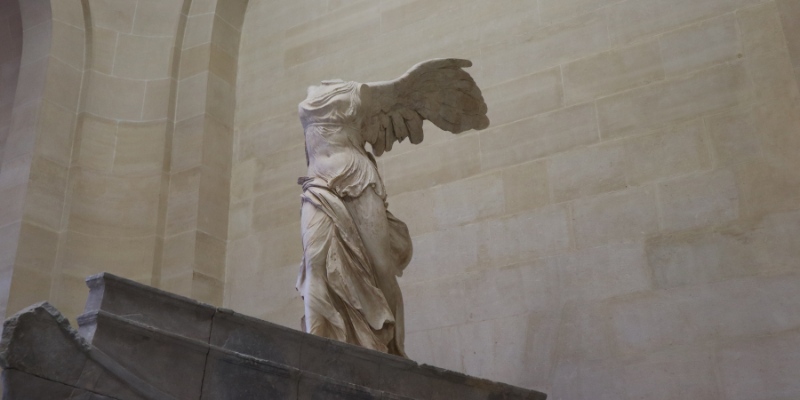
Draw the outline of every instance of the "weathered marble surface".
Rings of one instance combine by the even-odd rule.
[[[307,175],[297,182],[303,186],[301,225],[304,257],[296,287],[305,301],[305,332],[405,357],[403,300],[397,280],[411,260],[412,244],[408,228],[387,209],[387,195],[375,158],[392,149],[395,142],[409,141],[418,145],[423,139],[423,120],[429,120],[442,130],[456,133],[488,127],[487,107],[480,90],[470,75],[462,69],[473,65],[469,60],[437,59],[417,64],[402,76],[392,81],[369,83],[326,81],[308,88],[308,96],[298,107],[305,135]],[[368,142],[371,146],[371,154],[364,149]]]
[[[211,400],[274,399],[481,399],[512,399],[545,400],[544,394],[483,380],[425,365],[419,365],[413,361],[293,330],[188,299],[107,274],[101,274],[88,279],[91,290],[85,313],[79,319],[79,331],[74,330],[60,313],[47,303],[33,305],[6,321],[0,346],[0,359],[3,368],[4,400],[80,399],[84,400],[207,399]]]

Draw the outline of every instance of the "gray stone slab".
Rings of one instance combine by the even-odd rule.
[[[148,400],[140,394],[136,392],[127,383],[112,375],[111,376],[105,367],[89,361],[84,367],[79,380],[75,386],[96,393],[112,396],[116,399],[123,400]]]
[[[212,348],[208,356],[206,368],[206,377],[203,387],[201,400],[227,400],[296,399],[300,372],[294,368],[260,359],[216,348]]]
[[[385,392],[383,392],[382,399],[383,400],[415,400],[408,397],[405,397]]]
[[[376,386],[382,365],[387,359],[411,365],[417,365],[412,361],[400,358],[383,353],[345,344],[341,342],[310,335],[304,335],[303,350],[299,366],[301,370],[338,380],[352,383],[356,385],[371,387],[381,390],[385,389],[380,386]]]
[[[87,339],[78,334],[58,311],[46,303],[33,306],[7,320],[0,345],[0,363],[10,371],[4,378],[9,399],[17,399],[31,381],[28,375],[45,379],[40,399],[77,398],[95,400],[110,398],[121,400],[171,400],[194,399],[214,400],[271,399],[303,400],[322,399],[405,400],[545,400],[544,394],[481,379],[417,363],[407,359],[307,334],[223,309],[219,309],[107,274],[102,274],[88,279],[91,291],[86,313],[79,317],[79,324]],[[72,397],[64,397],[69,388]]]
[[[384,393],[380,391],[368,389],[368,388],[319,376],[315,374],[303,374],[300,378],[298,389],[298,395],[297,400],[382,400]]]
[[[35,393],[38,398],[47,399],[73,398],[68,396],[62,397],[66,388],[72,388],[75,396],[83,396],[90,399],[92,395],[103,395],[121,400],[143,400],[147,398],[167,399],[165,397],[141,396],[149,390],[146,384],[132,387],[131,382],[124,382],[125,372],[112,360],[101,366],[96,359],[104,359],[105,355],[94,348],[71,327],[66,319],[54,308],[45,302],[27,308],[5,322],[3,333],[3,338],[0,342],[0,362],[7,373],[4,377],[5,398],[16,398],[27,399]],[[35,384],[39,389],[35,392],[30,391],[30,386]],[[29,378],[38,377],[42,382]]]
[[[470,400],[485,400],[489,397],[483,385],[474,385],[478,382],[471,382],[466,375],[458,374],[438,374],[436,369],[418,366],[410,367],[393,365],[381,367],[381,373],[375,386],[379,387],[385,391],[414,398],[433,400],[459,399]]]
[[[159,390],[178,399],[196,399],[200,397],[208,347],[207,343],[177,335],[100,311],[96,315],[94,322],[97,327],[91,345],[101,350],[130,372]]]
[[[112,400],[121,400],[117,398],[105,396],[85,390],[66,385],[61,383],[45,379],[23,372],[11,369],[3,371],[3,382],[5,383],[3,397],[4,400]]]
[[[219,309],[213,318],[213,326],[211,335],[210,344],[220,348],[263,359],[296,367],[300,366],[301,351],[303,347],[304,337],[297,334],[297,331],[261,320],[243,315],[227,309]]]
[[[136,322],[185,337],[208,343],[212,317],[216,311],[215,307],[184,297],[163,291],[126,279],[106,273],[90,276],[87,281],[90,291],[84,315],[90,315],[95,312],[101,310],[124,319]],[[80,332],[91,341],[94,327],[79,321]]]
[[[69,385],[73,385],[79,380],[82,370],[88,359],[86,353],[89,347],[88,343],[71,328],[68,321],[57,310],[47,303],[41,303],[29,307],[5,321],[0,346],[0,365],[5,369],[15,369]]]

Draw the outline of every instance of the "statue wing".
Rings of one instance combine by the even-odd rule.
[[[472,129],[482,130],[489,126],[487,107],[480,90],[471,76],[462,69],[473,65],[469,60],[455,59],[436,59],[417,64],[402,76],[392,81],[371,83],[362,86],[362,105],[366,111],[365,120],[365,138],[372,146],[372,151],[376,157],[391,149],[395,141],[402,142],[406,137],[415,145],[423,140],[422,120],[429,120],[442,130],[459,133]]]

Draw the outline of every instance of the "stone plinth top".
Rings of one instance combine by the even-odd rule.
[[[90,294],[84,314],[78,318],[79,330],[75,331],[58,311],[47,303],[32,306],[6,321],[0,346],[6,400],[23,399],[30,400],[63,398],[136,400],[145,399],[448,399],[509,399],[544,400],[546,395],[437,368],[394,356],[307,334],[159,290],[108,274],[89,277]]]

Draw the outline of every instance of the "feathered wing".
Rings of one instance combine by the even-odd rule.
[[[480,130],[488,127],[487,107],[480,90],[471,76],[463,69],[473,65],[469,60],[453,59],[436,59],[417,64],[402,76],[394,81],[369,83],[362,86],[362,104],[365,108],[365,133],[367,142],[371,143],[374,156],[380,156],[386,151],[390,151],[395,141],[401,142],[407,138],[415,145],[423,140],[423,120],[429,120],[442,130],[458,133],[473,129]]]

